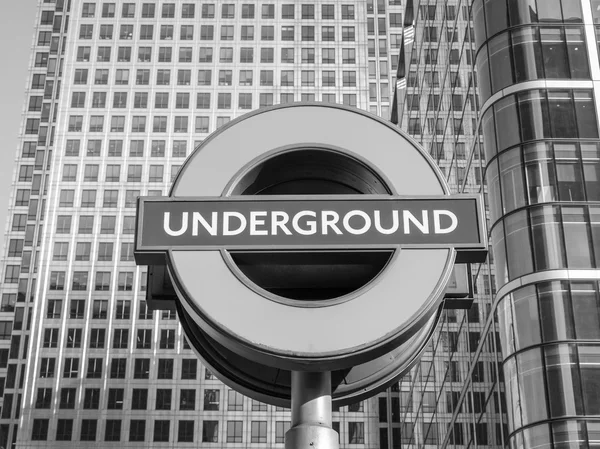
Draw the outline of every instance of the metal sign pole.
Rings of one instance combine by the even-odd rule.
[[[308,372],[292,371],[291,376],[292,383],[291,394],[291,427],[285,435],[285,449],[339,449],[339,437],[337,432],[332,429],[332,423],[331,372]]]

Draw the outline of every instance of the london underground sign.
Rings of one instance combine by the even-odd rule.
[[[469,248],[479,244],[481,240],[478,218],[479,205],[476,197],[457,197],[451,200],[435,198],[407,198],[388,196],[348,196],[326,197],[321,196],[275,197],[271,196],[255,197],[187,199],[183,200],[145,199],[140,205],[140,225],[137,250],[139,254],[158,255],[170,249],[203,250],[227,249],[232,250],[276,248],[281,249],[324,249],[341,248],[346,249],[412,247],[438,247]]]
[[[433,161],[414,141],[386,122],[353,108],[303,103],[258,110],[228,124],[205,141],[184,163],[167,197],[147,197],[139,199],[135,249],[136,263],[156,266],[165,265],[178,296],[177,305],[186,334],[199,355],[228,383],[256,399],[278,404],[289,402],[289,373],[293,371],[331,371],[334,380],[333,397],[342,400],[359,398],[388,383],[411,366],[423,349],[436,322],[437,312],[455,263],[482,261],[487,249],[483,209],[478,195],[450,195],[445,179]]]

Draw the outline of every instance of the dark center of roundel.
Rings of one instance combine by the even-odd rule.
[[[258,286],[274,295],[295,300],[324,300],[337,298],[348,294],[362,287],[375,278],[387,264],[394,250],[342,251],[325,251],[231,252],[233,260],[242,273]],[[248,171],[234,186],[232,195],[304,195],[390,194],[388,187],[377,173],[361,161],[332,150],[305,148],[282,153],[263,161]]]

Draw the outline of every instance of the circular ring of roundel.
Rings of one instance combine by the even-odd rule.
[[[226,250],[203,251],[168,250],[167,265],[180,300],[180,307],[211,341],[248,360],[284,370],[342,370],[371,361],[391,353],[425,326],[437,309],[454,264],[455,252],[449,248],[429,249],[397,249],[381,273],[374,279],[344,299],[311,307],[298,307],[285,301],[276,300],[267,292],[256,286],[237,268]],[[449,195],[449,190],[438,168],[415,142],[387,122],[357,109],[310,103],[302,103],[263,109],[245,115],[223,127],[208,138],[189,158],[178,174],[169,196],[173,198],[229,196],[240,179],[264,159],[290,149],[315,148],[335,149],[347,157],[363,162],[384,180],[390,194],[412,196]]]

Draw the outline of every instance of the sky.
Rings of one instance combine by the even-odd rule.
[[[0,140],[3,144],[0,148],[0,230],[5,230],[8,204],[17,148],[17,141],[25,96],[26,80],[31,48],[37,0],[1,0],[0,5],[0,47],[2,51],[4,69],[0,73],[0,136]]]

